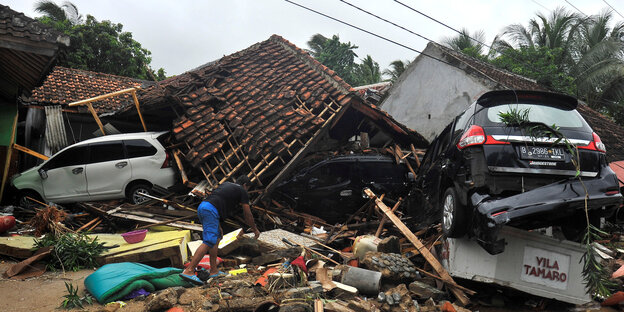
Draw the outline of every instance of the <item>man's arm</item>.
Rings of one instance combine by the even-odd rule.
[[[259,237],[260,233],[257,227],[253,218],[253,215],[251,211],[250,206],[249,204],[242,204],[244,214],[245,222],[251,227],[256,239]]]

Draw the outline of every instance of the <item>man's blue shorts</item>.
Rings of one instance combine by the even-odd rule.
[[[202,238],[203,242],[210,247],[213,247],[221,236],[219,225],[219,214],[217,210],[211,203],[207,201],[203,201],[198,207],[198,211],[197,209],[199,219],[202,224],[203,230]]]

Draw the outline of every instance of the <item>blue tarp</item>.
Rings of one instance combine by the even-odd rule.
[[[178,274],[182,272],[182,269],[169,267],[158,269],[140,263],[124,262],[104,265],[85,279],[84,283],[87,290],[102,304],[119,300],[134,291],[142,288],[149,292],[176,286],[190,287],[192,285],[181,278]]]

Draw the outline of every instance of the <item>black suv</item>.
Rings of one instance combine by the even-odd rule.
[[[606,163],[605,146],[576,110],[578,103],[576,99],[565,95],[544,92],[507,90],[487,92],[449,124],[430,145],[418,173],[415,194],[427,214],[441,217],[443,231],[450,237],[460,237],[467,233],[472,236],[492,255],[504,251],[504,240],[497,240],[498,231],[505,224],[526,229],[532,229],[559,224],[567,238],[574,238],[585,228],[585,187],[589,196],[587,203],[591,221],[609,215],[621,204],[622,198],[619,192],[616,176]]]
[[[408,174],[408,167],[404,164],[396,164],[395,158],[382,155],[369,155],[355,154],[353,155],[339,156],[321,161],[300,169],[293,177],[279,185],[276,189],[276,196],[294,205],[296,209],[323,218],[329,222],[339,222],[365,204],[368,199],[363,193],[363,189],[367,187],[379,194],[385,194],[391,198],[405,197],[410,189],[410,180],[414,181],[412,173]]]

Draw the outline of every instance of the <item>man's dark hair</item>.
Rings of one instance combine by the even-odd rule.
[[[242,186],[247,185],[251,187],[252,186],[252,182],[251,181],[247,175],[241,175],[236,179],[236,183]]]

